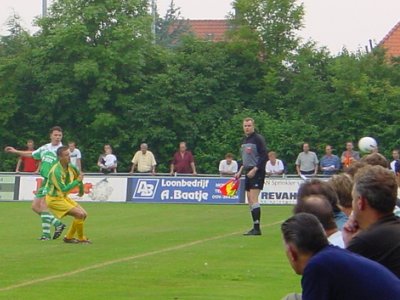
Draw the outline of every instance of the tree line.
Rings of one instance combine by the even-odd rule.
[[[195,38],[173,4],[165,16],[157,16],[156,37],[151,32],[152,19],[149,13],[148,0],[113,0],[103,1],[55,0],[46,18],[37,18],[38,32],[31,34],[21,27],[17,18],[12,18],[9,25],[9,34],[0,39],[0,144],[23,147],[27,139],[33,138],[37,145],[48,142],[48,128],[59,124],[64,130],[64,141],[74,140],[82,151],[85,171],[97,171],[96,162],[104,144],[110,143],[119,159],[119,171],[128,171],[133,153],[139,149],[140,143],[146,142],[157,158],[159,172],[167,172],[170,160],[180,141],[186,141],[194,154],[199,173],[216,173],[220,161],[228,151],[237,155],[242,135],[242,118],[249,116],[255,118],[257,128],[266,138],[268,147],[289,163],[289,171],[294,171],[294,162],[303,142],[308,142],[314,151],[322,155],[325,144],[331,144],[340,154],[347,140],[357,141],[361,136],[373,136],[378,142],[382,153],[388,156],[391,150],[400,144],[398,120],[400,103],[400,60],[389,60],[378,46],[369,53],[344,51],[335,55],[311,42],[303,43],[295,33],[302,27],[304,8],[294,0],[237,0],[233,3],[236,13],[230,17],[231,27],[225,41],[216,43]],[[16,158],[2,152],[0,156],[0,171],[13,171],[15,166]],[[178,22],[173,31],[167,29]]]

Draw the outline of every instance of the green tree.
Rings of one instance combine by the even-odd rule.
[[[155,29],[156,39],[156,44],[165,47],[175,47],[180,44],[180,40],[185,33],[186,35],[189,31],[189,25],[188,21],[184,19],[181,15],[180,8],[175,6],[174,0],[171,0],[170,4],[166,12],[164,17],[160,17],[157,12],[156,19],[156,25]]]
[[[241,39],[255,39],[259,42],[260,48],[260,55],[266,59],[277,56],[283,59],[292,51],[296,49],[299,44],[299,39],[296,32],[302,27],[302,20],[304,13],[303,4],[299,4],[294,0],[236,0],[233,4],[235,11],[235,15],[231,18],[235,26],[235,30]]]

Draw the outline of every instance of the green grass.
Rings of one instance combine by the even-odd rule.
[[[34,239],[40,234],[40,219],[30,211],[30,203],[24,202],[20,203],[2,202],[0,208],[0,299],[147,299],[180,299],[281,299],[287,292],[300,292],[299,277],[294,274],[287,261],[283,248],[278,223],[290,215],[291,208],[283,206],[262,206],[263,237],[245,237],[241,235],[251,224],[247,206],[175,205],[111,203],[82,203],[89,214],[85,229],[93,244],[89,245],[64,244],[61,240],[41,242]],[[69,224],[72,218],[67,217],[63,220]]]

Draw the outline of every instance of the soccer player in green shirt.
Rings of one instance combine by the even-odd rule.
[[[44,197],[46,193],[45,187],[48,179],[48,175],[51,168],[58,161],[56,153],[57,149],[62,146],[62,129],[57,126],[50,128],[50,138],[51,142],[42,146],[33,152],[16,150],[14,147],[6,147],[4,151],[22,156],[30,156],[37,160],[41,160],[41,163],[39,172],[43,179],[42,183],[36,194],[32,204],[32,210],[40,216],[42,223],[42,236],[38,239],[43,240],[51,240],[50,229],[51,225],[55,225],[55,231],[53,235],[53,239],[57,239],[66,227],[66,225],[49,213]]]
[[[91,242],[84,235],[84,222],[87,216],[86,211],[75,201],[68,196],[72,189],[79,186],[79,196],[83,196],[83,176],[77,168],[70,163],[70,153],[67,146],[63,146],[57,149],[58,162],[50,170],[46,187],[47,191],[46,196],[46,201],[48,208],[59,218],[63,218],[66,214],[75,217],[64,239],[64,242],[69,243],[79,243],[90,244]],[[77,234],[77,239],[73,237]]]

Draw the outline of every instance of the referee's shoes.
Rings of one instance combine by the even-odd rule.
[[[252,229],[249,231],[243,234],[243,235],[248,236],[257,236],[262,235],[261,231],[259,230],[257,230],[253,228],[254,229]]]

